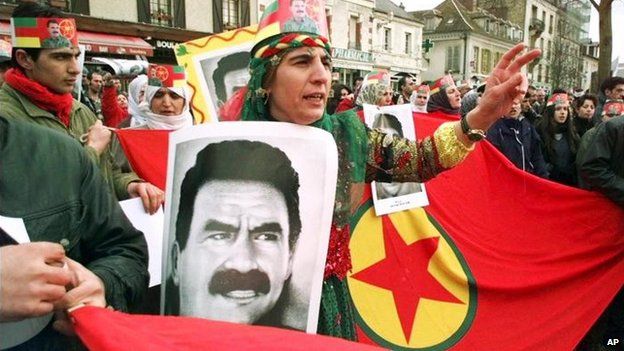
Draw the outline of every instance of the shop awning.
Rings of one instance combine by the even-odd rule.
[[[136,37],[108,34],[84,31],[79,31],[79,43],[85,45],[86,51],[94,53],[103,53],[125,55],[130,55],[153,56],[153,47],[143,39]]]

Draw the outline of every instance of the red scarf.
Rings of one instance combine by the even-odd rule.
[[[5,74],[5,82],[28,98],[36,106],[44,110],[55,114],[62,123],[68,128],[70,124],[70,116],[73,103],[73,98],[71,93],[60,94],[52,92],[50,89],[25,76],[23,72],[19,69],[11,68]]]

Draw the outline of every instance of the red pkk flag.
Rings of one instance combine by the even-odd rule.
[[[347,279],[357,318],[359,341],[399,350],[572,350],[587,332],[622,286],[624,275],[624,211],[601,195],[544,180],[516,168],[488,142],[481,142],[464,163],[426,183],[430,206],[378,217],[374,215],[369,193],[365,196],[352,221],[353,232],[350,244],[353,269]],[[441,121],[419,115],[415,120],[419,136],[432,133]]]
[[[34,18],[16,17],[11,19],[12,43],[13,47],[26,48],[47,48],[74,47],[78,47],[78,33],[74,18]]]
[[[130,129],[117,129],[115,132],[122,146],[130,164],[137,175],[143,179],[153,184],[164,191],[166,187],[168,144],[170,130],[152,130]]]
[[[81,307],[70,313],[76,333],[89,350],[98,351],[116,351],[121,350],[146,351],[245,350],[306,351],[310,350],[345,351],[377,351],[382,349],[377,347],[359,344],[336,338],[308,334],[298,331],[269,327],[230,323],[196,318],[148,315],[132,315],[96,307]]]
[[[380,217],[375,217],[369,192],[364,197],[351,222],[352,234],[350,245],[353,268],[347,279],[357,319],[359,341],[397,350],[572,350],[587,332],[621,287],[624,275],[624,211],[601,195],[544,180],[519,170],[486,141],[478,144],[467,160],[455,168],[426,183],[430,205],[424,208],[400,212]],[[135,131],[124,136],[137,140],[125,143],[122,130],[122,143],[128,154],[147,154],[144,159],[160,158],[159,167],[145,166],[140,176],[157,184],[165,184],[167,155],[166,138],[150,138],[146,135],[160,131]],[[414,114],[418,136],[431,135],[441,122],[457,119],[453,117],[438,118],[429,114]],[[90,332],[103,335],[119,322],[108,322]],[[143,317],[129,317],[133,329],[144,324]],[[171,329],[183,333],[185,324]],[[149,178],[149,172],[159,173],[155,178]],[[154,340],[166,341],[155,333]],[[172,340],[168,346],[175,348]]]
[[[186,84],[186,77],[184,67],[178,65],[156,64],[150,64],[148,70],[148,81],[149,85],[171,88],[175,88],[184,87]]]

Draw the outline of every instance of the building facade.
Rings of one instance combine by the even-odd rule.
[[[423,56],[428,69],[423,73],[423,80],[434,80],[446,74],[450,73],[456,81],[466,80],[475,85],[482,81],[492,70],[504,52],[517,43],[523,41],[524,34],[520,26],[496,16],[478,7],[476,1],[446,0],[432,10],[414,12],[415,16],[423,20],[425,42],[433,46],[425,49]]]
[[[598,79],[599,53],[599,43],[589,40],[581,47],[583,62],[581,88],[588,90],[592,92],[597,92],[599,85]]]
[[[372,30],[372,51],[375,68],[386,69],[390,72],[393,81],[397,81],[401,76],[410,76],[421,82],[422,61],[421,47],[422,43],[423,23],[407,12],[402,6],[398,6],[389,0],[376,0],[373,13]]]
[[[524,40],[525,44],[533,48],[541,48],[543,55],[529,65],[528,76],[532,85],[550,90],[554,88],[573,88],[580,87],[583,83],[583,56],[581,47],[588,36],[589,17],[591,6],[588,0],[524,0],[518,1],[488,0],[475,0],[478,6],[512,22],[521,24],[526,34]]]

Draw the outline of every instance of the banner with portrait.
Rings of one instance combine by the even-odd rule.
[[[375,212],[377,216],[419,207],[427,206],[429,203],[425,187],[426,184],[413,182],[398,182],[394,183],[372,182],[371,187]],[[375,128],[381,130],[389,135],[396,135],[410,140],[417,141],[416,133],[410,104],[394,105],[380,107],[375,105],[363,104],[364,114],[366,124],[371,128]]]
[[[196,125],[170,134],[163,253],[163,280],[161,294],[161,310],[163,314],[188,316],[248,324],[263,325],[316,332],[322,284],[331,224],[337,174],[337,149],[331,134],[316,128],[276,122],[232,122],[207,125]]]
[[[197,39],[176,45],[175,51],[178,64],[185,68],[187,76],[187,82],[192,94],[190,105],[195,119],[196,124],[219,121],[218,114],[219,107],[223,104],[239,89],[246,86],[250,76],[248,71],[249,55],[254,43],[254,39],[257,32],[257,25],[254,25]]]

